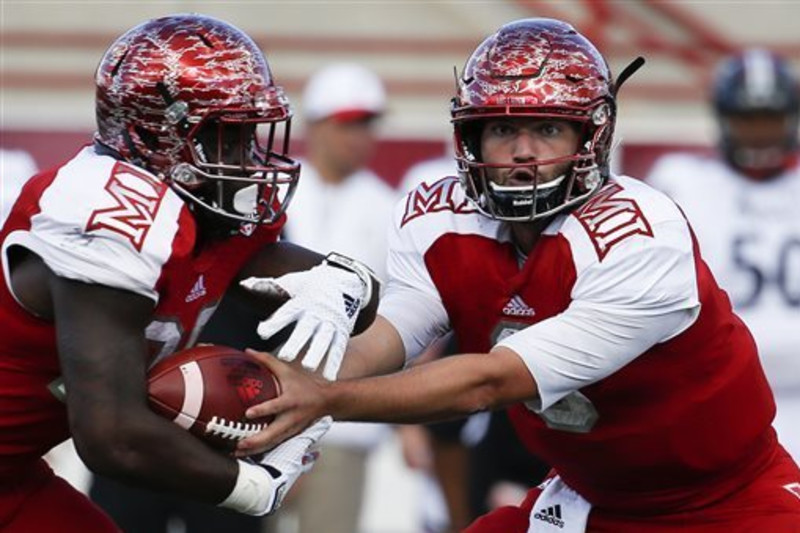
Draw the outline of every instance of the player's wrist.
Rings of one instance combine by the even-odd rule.
[[[335,252],[331,252],[326,257],[321,264],[342,269],[356,274],[363,285],[364,290],[359,307],[359,311],[351,335],[356,335],[365,331],[374,320],[377,312],[380,289],[380,281],[375,273],[365,264]]]
[[[328,381],[320,384],[319,389],[319,401],[316,410],[316,417],[330,416],[334,420],[344,420],[351,414],[350,410],[354,406],[348,405],[347,391],[347,386],[346,382],[338,381]]]
[[[231,509],[248,515],[261,516],[272,513],[279,505],[285,492],[288,488],[284,480],[274,478],[264,467],[241,460],[237,460],[239,470],[235,485],[230,494],[218,506]]]
[[[376,275],[368,266],[361,262],[335,252],[330,252],[323,261],[322,264],[341,269],[354,273],[362,283],[364,290],[360,307],[362,309],[368,305],[374,295],[378,291],[380,283]]]

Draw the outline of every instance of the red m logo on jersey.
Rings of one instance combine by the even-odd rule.
[[[167,189],[166,185],[151,175],[123,163],[117,162],[104,189],[111,195],[116,203],[112,207],[95,210],[92,214],[87,225],[86,231],[105,229],[116,232],[129,239],[137,251],[141,251],[142,246],[154,220],[162,199]]]
[[[614,198],[623,189],[619,184],[613,183],[603,189],[576,212],[576,217],[586,230],[592,240],[600,261],[606,256],[613,246],[634,235],[641,235],[653,237],[652,229],[635,200],[627,198]]]
[[[430,184],[422,183],[407,196],[405,212],[401,222],[401,227],[411,220],[427,213],[449,210],[455,213],[467,213],[476,211],[465,196],[459,203],[455,199],[455,194],[460,186],[459,182],[452,178],[445,178]]]

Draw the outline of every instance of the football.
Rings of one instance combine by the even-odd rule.
[[[157,363],[148,373],[148,398],[151,409],[174,422],[216,449],[231,451],[239,440],[256,433],[272,421],[272,417],[250,420],[245,417],[246,408],[276,397],[279,393],[279,384],[270,370],[246,353],[229,347],[217,345],[205,345],[191,348],[176,353]]]

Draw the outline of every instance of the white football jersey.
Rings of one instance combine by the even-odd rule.
[[[178,216],[185,203],[160,180],[140,168],[120,163],[111,157],[97,155],[91,147],[86,147],[74,158],[60,168],[55,177],[38,199],[38,212],[31,217],[29,227],[10,233],[3,243],[3,251],[15,245],[20,245],[38,254],[55,273],[62,277],[131,291],[159,301],[156,283],[161,274],[161,268],[173,252],[173,241],[178,229]]]
[[[566,395],[613,373],[656,343],[670,339],[694,323],[699,308],[691,238],[685,221],[669,199],[632,178],[618,177],[596,199],[595,203],[608,199],[608,204],[593,219],[567,215],[555,218],[532,253],[538,256],[551,254],[555,263],[560,252],[570,259],[560,270],[574,271],[575,280],[564,292],[572,302],[569,312],[531,327],[525,323],[539,321],[542,311],[532,308],[522,295],[521,285],[514,294],[505,295],[502,286],[480,287],[489,281],[479,274],[507,263],[510,277],[525,258],[517,257],[510,242],[509,226],[478,213],[468,201],[457,179],[451,177],[432,184],[423,183],[397,206],[388,262],[389,279],[379,312],[393,324],[403,340],[408,358],[416,356],[437,337],[458,326],[452,322],[454,311],[441,297],[446,287],[462,277],[460,269],[471,269],[477,279],[462,283],[473,291],[461,291],[456,306],[464,309],[477,305],[474,293],[497,293],[503,316],[515,324],[485,340],[505,345],[519,353],[536,378],[545,408]],[[542,277],[525,277],[524,286],[531,285],[539,295],[558,292],[552,286],[546,290],[536,284]],[[585,364],[585,353],[598,354],[590,371]],[[574,342],[566,347],[556,340],[567,337]],[[498,252],[481,249],[486,244],[500,247]],[[626,316],[618,322],[609,318],[622,314]]]

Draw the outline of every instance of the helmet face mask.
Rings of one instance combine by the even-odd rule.
[[[494,219],[515,222],[540,220],[579,205],[601,188],[609,174],[608,160],[616,113],[613,83],[606,62],[592,44],[566,23],[549,19],[527,19],[506,25],[484,41],[471,56],[457,81],[458,93],[453,100],[451,113],[459,174],[468,196],[482,213]],[[555,159],[534,161],[522,164],[490,165],[483,161],[480,151],[480,134],[486,121],[499,118],[567,121],[577,125],[581,133],[581,140],[575,153]],[[502,186],[492,181],[493,169],[503,168],[513,172],[514,167],[525,167],[535,178],[530,185]],[[556,180],[539,184],[540,167],[562,164],[566,172]]]
[[[253,41],[238,29],[222,21],[199,15],[176,15],[149,21],[130,30],[111,45],[101,62],[96,73],[98,130],[95,138],[96,142],[114,151],[122,158],[152,172],[185,198],[196,213],[202,212],[230,227],[245,224],[277,222],[288,206],[299,175],[299,164],[288,156],[291,116],[289,103],[281,88],[274,84],[266,59]]]
[[[725,158],[732,166],[753,179],[766,179],[779,174],[793,163],[798,145],[798,116],[800,112],[800,99],[797,82],[793,77],[786,62],[775,55],[761,49],[752,49],[727,59],[720,67],[714,83],[713,98],[720,131],[720,147]]]

